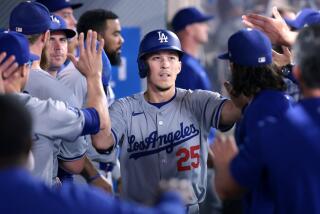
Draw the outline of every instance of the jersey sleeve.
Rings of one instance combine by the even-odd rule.
[[[204,90],[196,90],[192,92],[192,99],[191,97],[192,102],[190,104],[192,108],[192,111],[196,114],[205,130],[209,130],[210,128],[211,127],[216,128],[221,130],[222,127],[219,126],[220,120],[221,112],[223,105],[227,99],[223,97],[218,93]],[[225,129],[225,127],[222,128]]]
[[[102,61],[103,65],[102,72],[102,81],[104,86],[107,87],[109,84],[109,82],[111,78],[111,64],[104,50],[102,52]]]
[[[109,112],[111,123],[111,129],[113,136],[115,144],[113,145],[117,145],[122,137],[124,135],[127,128],[126,120],[127,116],[127,111],[126,111],[129,107],[124,103],[123,99],[122,99],[115,101],[111,106],[110,105]]]
[[[69,161],[76,160],[83,157],[85,154],[88,148],[88,144],[84,136],[77,138],[76,140],[72,142],[66,141],[62,141],[60,145],[60,152],[59,150],[58,158],[65,161]]]
[[[74,141],[82,133],[85,123],[85,119],[83,114],[80,109],[69,106],[65,103],[60,101],[55,101],[51,99],[45,100],[40,100],[34,97],[27,95],[21,94],[17,94],[18,98],[23,102],[24,102],[28,110],[31,112],[33,120],[34,128],[34,132],[38,135],[42,135],[52,139],[60,138],[64,140],[70,141]]]
[[[101,154],[97,152],[95,148],[93,146],[91,142],[91,139],[89,135],[87,139],[88,143],[88,147],[86,155],[92,160],[94,161],[106,163],[110,162],[115,163],[117,158],[117,154],[118,150],[115,148],[110,151],[110,153]]]

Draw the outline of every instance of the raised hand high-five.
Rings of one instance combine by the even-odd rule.
[[[273,44],[278,44],[287,46],[291,46],[294,42],[296,38],[297,34],[297,32],[295,32],[291,31],[289,27],[281,16],[279,12],[275,6],[272,11],[275,18],[273,18],[257,14],[252,14],[242,15],[243,23],[246,27],[259,29],[261,31],[265,33],[270,39]]]
[[[79,39],[79,43],[80,55],[78,60],[74,55],[68,53],[68,56],[75,66],[82,74],[88,78],[94,76],[99,75],[100,80],[101,79],[102,69],[102,60],[101,56],[102,54],[102,50],[104,46],[104,41],[102,38],[99,42],[98,49],[97,46],[97,34],[95,31],[89,30],[86,37],[86,41],[84,41],[84,34],[80,32]]]

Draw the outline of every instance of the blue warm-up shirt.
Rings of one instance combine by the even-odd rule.
[[[275,90],[263,90],[256,95],[251,102],[247,107],[244,112],[242,120],[238,124],[238,129],[236,133],[236,140],[241,152],[246,153],[249,142],[248,141],[252,135],[256,133],[260,125],[266,118],[271,117],[278,118],[282,117],[287,110],[291,107],[292,103],[292,99],[287,95],[283,92]],[[272,213],[273,208],[268,191],[268,187],[269,186],[265,185],[263,178],[262,181],[253,189],[246,194],[243,201],[244,203],[244,213]],[[247,164],[240,161],[236,159],[232,163],[231,169],[233,177],[241,184],[243,170],[248,170],[242,167],[243,164]]]
[[[208,76],[202,65],[201,65],[199,60],[190,55],[186,53],[185,52],[181,60],[182,64],[182,68],[180,73],[178,75],[176,81],[176,87],[195,90],[196,89],[208,90],[212,90],[212,87]]]
[[[163,195],[158,205],[152,208],[138,205],[133,203],[123,202],[99,190],[92,187],[82,185],[75,185],[64,183],[62,187],[57,189],[51,189],[44,184],[33,177],[26,171],[20,168],[12,168],[10,169],[1,169],[0,172],[0,212],[5,213],[26,214],[24,213],[43,214],[43,213],[50,214],[62,213],[75,214],[86,214],[90,213],[101,214],[138,213],[148,214],[155,213],[170,213],[181,214],[185,213],[185,208],[179,196],[173,192],[168,192]]]
[[[255,190],[263,182],[268,188],[268,194],[273,203],[273,213],[290,214],[313,213],[320,213],[320,165],[318,164],[320,161],[320,99],[305,99],[287,111],[283,118],[269,118],[261,124],[254,134],[249,138],[237,156],[232,163],[231,170],[234,177],[242,186],[250,190]]]

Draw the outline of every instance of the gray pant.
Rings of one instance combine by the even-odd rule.
[[[221,214],[222,212],[222,203],[220,199],[219,199],[214,187],[213,183],[214,175],[214,170],[209,168],[208,167],[207,178],[207,188],[205,200],[200,204],[200,213],[203,214]]]
[[[189,214],[199,214],[199,204],[195,204],[187,206],[187,208],[185,209],[187,209],[186,213]]]

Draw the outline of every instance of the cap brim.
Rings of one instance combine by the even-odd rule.
[[[230,60],[229,53],[228,52],[223,54],[222,54],[218,56],[219,59],[226,60]]]
[[[214,18],[214,16],[210,15],[206,15],[202,17],[201,18],[199,21],[202,22],[208,21]]]
[[[65,33],[67,38],[70,39],[68,38],[73,38],[76,34],[76,32],[70,29],[54,29],[50,30],[51,34],[53,32],[63,32]]]
[[[72,4],[70,5],[72,9],[76,9],[81,7],[82,5],[83,7],[83,3],[75,3],[77,4]]]
[[[296,29],[300,29],[301,28],[297,22],[296,19],[290,19],[284,18],[285,21],[288,26]]]
[[[34,61],[36,61],[40,59],[40,57],[34,54],[30,53],[29,56],[29,60]]]

